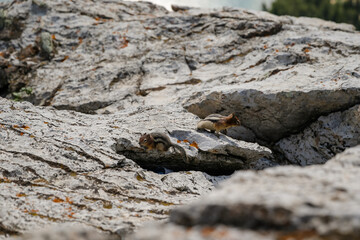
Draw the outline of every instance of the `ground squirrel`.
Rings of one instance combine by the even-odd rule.
[[[219,114],[212,114],[208,115],[205,119],[199,121],[197,125],[197,129],[199,130],[206,129],[210,130],[211,132],[215,132],[219,137],[219,132],[223,130],[227,131],[226,130],[231,127],[238,126],[242,123],[240,121],[235,115],[235,113],[233,113],[227,116],[223,116]]]
[[[181,147],[177,145],[172,143],[170,139],[167,135],[163,133],[153,132],[154,133],[144,134],[142,135],[139,140],[139,145],[146,148],[148,150],[156,149],[156,150],[164,152],[164,151],[168,151],[169,148],[172,147],[175,149],[179,150],[181,154],[182,154],[185,161],[187,162],[188,160],[185,150]]]

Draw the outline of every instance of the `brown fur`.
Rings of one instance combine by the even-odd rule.
[[[179,150],[180,152],[183,156],[185,161],[188,161],[187,156],[185,150],[181,147],[177,145],[172,143],[170,139],[166,134],[154,132],[155,133],[144,134],[140,137],[139,141],[139,145],[146,148],[147,150],[151,150],[156,149],[156,150],[164,152],[164,151],[168,151],[171,146],[175,149]]]
[[[220,131],[228,129],[228,128],[241,125],[241,123],[234,113],[231,114],[227,116],[223,116],[218,114],[212,114],[208,116],[197,124],[197,128],[200,129],[207,129],[213,131],[214,131],[218,134]]]

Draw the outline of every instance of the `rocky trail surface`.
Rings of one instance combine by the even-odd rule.
[[[267,13],[230,8],[216,9],[202,9],[174,6],[171,12],[162,7],[146,2],[71,0],[14,0],[0,5],[0,238],[46,239],[63,235],[77,239],[239,239],[302,239],[360,239],[359,188],[359,150],[355,146],[360,144],[360,34],[351,25],[328,22],[318,19],[271,15]],[[235,112],[242,124],[217,137],[209,132],[196,130],[196,122],[210,114],[216,113],[225,115]],[[138,144],[140,135],[155,131],[166,133],[172,142],[185,150],[187,159],[174,149],[166,152],[146,151]],[[32,233],[46,227],[51,229]]]

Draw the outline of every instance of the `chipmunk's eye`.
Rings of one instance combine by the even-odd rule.
[[[147,142],[146,138],[145,140],[144,138],[144,142]]]

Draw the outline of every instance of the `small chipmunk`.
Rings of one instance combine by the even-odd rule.
[[[198,122],[197,127],[198,130],[207,129],[211,131],[211,132],[215,132],[217,136],[219,136],[219,132],[223,130],[227,130],[228,128],[241,125],[241,123],[239,119],[235,116],[235,113],[232,113],[231,115],[225,116],[218,114],[211,114],[209,115],[204,119]]]
[[[185,161],[188,162],[188,158],[184,149],[181,147],[177,145],[172,143],[170,139],[167,135],[163,133],[153,132],[154,133],[144,134],[142,135],[139,140],[139,145],[149,150],[155,149],[162,152],[167,151],[171,147],[180,151],[180,152],[183,156]]]

